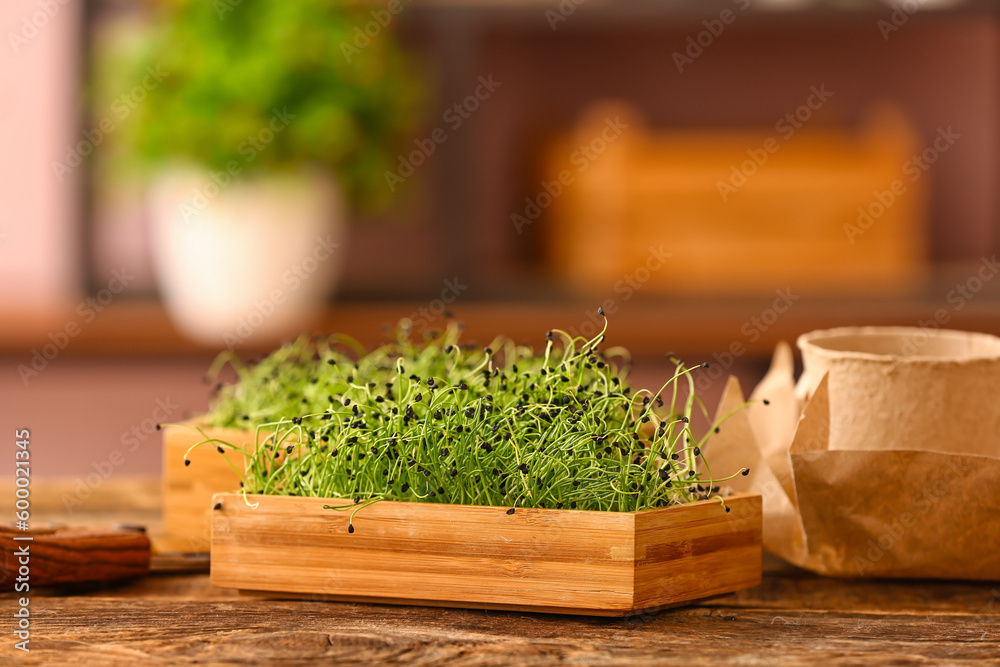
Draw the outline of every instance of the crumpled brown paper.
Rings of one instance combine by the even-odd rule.
[[[900,441],[894,433],[906,433],[908,428],[892,429],[892,419],[933,407],[928,405],[900,406],[900,410],[873,416],[884,423],[863,432],[870,434],[885,426],[877,441],[831,447],[831,431],[838,434],[837,421],[859,428],[855,416],[865,410],[850,407],[851,400],[871,403],[871,396],[889,390],[877,376],[896,372],[893,363],[865,380],[875,384],[839,398],[831,410],[831,376],[842,390],[844,383],[837,368],[825,368],[819,382],[796,394],[792,350],[786,343],[778,344],[770,370],[751,396],[756,399],[769,398],[770,406],[757,402],[728,420],[703,450],[710,466],[717,471],[751,467],[751,475],[727,482],[736,491],[763,495],[765,549],[803,568],[829,576],[1000,580],[1000,431],[984,439],[981,426],[1000,416],[1000,391],[993,392],[979,421],[957,420],[940,413],[925,428],[936,428],[935,435],[923,434],[919,442]],[[949,379],[934,373],[910,387],[910,400],[938,403]],[[717,413],[725,414],[745,402],[737,379],[730,377]],[[1000,387],[1000,375],[975,388]]]

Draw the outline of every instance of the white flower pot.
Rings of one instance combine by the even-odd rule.
[[[236,177],[194,169],[172,169],[161,174],[152,187],[150,203],[154,262],[161,293],[171,318],[183,333],[203,344],[232,347],[248,342],[272,342],[297,333],[318,318],[339,271],[345,222],[340,190],[331,177],[314,171]]]

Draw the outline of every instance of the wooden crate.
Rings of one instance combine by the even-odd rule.
[[[592,107],[569,135],[553,142],[545,157],[544,185],[535,197],[542,220],[529,229],[547,236],[548,258],[552,274],[583,293],[627,299],[639,289],[644,294],[773,294],[776,289],[791,288],[794,293],[860,293],[904,291],[920,284],[927,272],[925,258],[928,172],[914,181],[905,164],[923,149],[909,123],[894,109],[880,109],[859,130],[825,126],[816,118],[788,138],[774,129],[649,130],[629,105],[609,104]],[[865,219],[859,209],[879,214]],[[893,194],[893,183],[906,190]]]
[[[315,599],[615,616],[625,616],[758,585],[761,578],[761,496],[742,495],[729,498],[730,514],[715,500],[630,513],[518,508],[513,515],[506,508],[384,501],[361,509],[354,518],[355,533],[348,533],[349,512],[324,509],[324,504],[340,505],[351,501],[281,496],[247,496],[253,507],[237,494],[218,494],[213,500],[222,506],[212,513],[211,580],[217,586]]]
[[[201,420],[193,420],[190,424],[163,427],[163,494],[164,536],[154,540],[154,548],[159,552],[172,552],[203,553],[209,551],[211,528],[210,510],[214,493],[237,491],[241,478],[226,461],[231,462],[239,471],[244,469],[244,459],[241,453],[228,451],[221,455],[213,444],[202,445],[188,455],[191,465],[184,465],[185,454],[190,447],[205,439],[205,435],[243,447],[254,444],[254,433],[235,429],[202,428],[204,435],[192,426],[201,425]]]

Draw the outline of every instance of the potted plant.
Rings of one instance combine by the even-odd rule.
[[[279,593],[320,594],[335,598],[613,615],[625,615],[755,585],[760,579],[761,529],[759,496],[726,494],[725,481],[750,472],[745,468],[714,475],[702,452],[710,435],[729,415],[721,415],[703,435],[693,434],[690,420],[698,410],[707,413],[695,394],[690,376],[699,370],[676,359],[676,371],[657,391],[633,390],[622,367],[623,349],[600,350],[605,331],[590,340],[550,330],[543,354],[499,338],[484,348],[462,345],[455,324],[421,344],[409,343],[404,331],[397,342],[355,359],[330,347],[308,356],[312,365],[266,362],[255,388],[230,389],[208,423],[222,426],[255,423],[253,435],[236,442],[187,426],[200,435],[185,455],[210,448],[225,460],[235,452],[243,462],[238,494],[216,494],[212,504],[212,578],[216,585]]]
[[[171,0],[157,3],[149,37],[129,47],[131,81],[141,80],[147,71],[157,72],[157,82],[131,112],[122,138],[152,172],[150,195],[153,253],[158,280],[167,308],[182,331],[211,344],[236,345],[250,338],[271,339],[300,329],[326,298],[341,259],[347,205],[369,207],[385,204],[390,195],[382,179],[419,121],[421,86],[412,59],[401,50],[388,25],[363,48],[344,52],[343,44],[354,44],[355,29],[372,20],[363,6],[325,0],[245,0],[235,3]]]

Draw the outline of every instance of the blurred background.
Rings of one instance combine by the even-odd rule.
[[[220,350],[256,356],[300,331],[345,332],[374,345],[400,317],[409,317],[418,336],[443,325],[448,311],[467,324],[470,339],[484,342],[498,332],[540,346],[550,327],[590,336],[599,331],[598,305],[610,315],[608,342],[630,348],[639,385],[663,381],[666,351],[713,364],[697,383],[712,406],[728,374],[738,375],[747,393],[762,376],[776,343],[814,329],[861,323],[1000,331],[998,182],[1000,175],[1000,13],[995,2],[968,0],[536,0],[374,0],[369,3],[262,0],[9,0],[0,7],[0,138],[0,280],[0,393],[4,433],[31,428],[35,475],[83,479],[95,473],[156,475],[162,466],[156,422],[181,420],[206,410],[210,395],[202,377]],[[0,460],[0,474],[12,475],[12,458]]]

